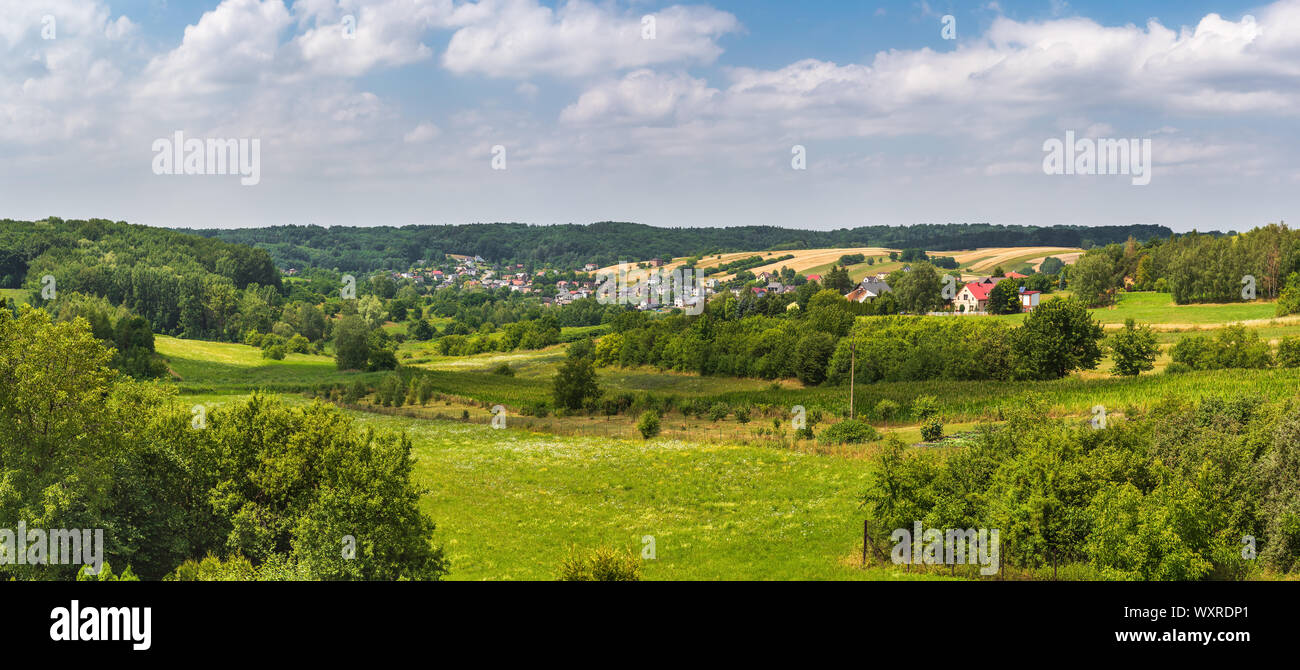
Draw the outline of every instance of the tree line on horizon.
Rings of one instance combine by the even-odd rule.
[[[1069,225],[1027,226],[980,223],[919,224],[907,226],[867,226],[821,231],[765,226],[746,226],[719,228],[664,228],[629,222],[599,222],[590,224],[564,224],[484,223],[451,225],[357,226],[286,225],[256,228],[197,229],[186,232],[266,250],[281,268],[321,267],[354,272],[404,269],[451,254],[476,255],[493,262],[523,264],[530,270],[545,267],[576,269],[589,262],[603,267],[626,261],[705,255],[742,251],[785,251],[809,248],[846,248],[876,246],[899,248],[959,249],[998,246],[1055,246],[1088,248],[1135,239],[1142,241],[1172,237],[1172,229],[1158,225],[1090,226]]]

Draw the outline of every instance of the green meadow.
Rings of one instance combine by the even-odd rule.
[[[0,300],[11,300],[20,305],[29,302],[28,290],[20,288],[0,288]]]
[[[451,559],[451,580],[552,579],[568,548],[608,545],[642,551],[644,537],[653,537],[656,559],[642,562],[647,579],[903,579],[948,578],[938,573],[918,574],[887,566],[859,567],[862,516],[857,503],[870,472],[872,445],[853,452],[821,453],[748,436],[795,404],[842,414],[847,410],[847,387],[803,387],[796,382],[707,377],[641,368],[597,370],[603,390],[706,399],[757,408],[756,421],[745,427],[729,417],[715,424],[691,424],[653,440],[561,434],[581,423],[607,419],[584,417],[535,419],[518,416],[514,409],[549,399],[551,377],[565,356],[565,347],[454,357],[437,356],[426,343],[405,343],[407,362],[427,370],[437,392],[478,405],[447,404],[449,417],[470,406],[473,422],[346,410],[361,426],[404,432],[412,439],[422,508],[438,523],[436,538]],[[1295,396],[1295,370],[1223,370],[1170,375],[1158,371],[1127,379],[1108,375],[1108,361],[1097,371],[1048,382],[913,382],[858,385],[855,396],[857,412],[910,444],[920,440],[916,425],[884,425],[873,416],[875,404],[887,397],[906,407],[919,395],[936,395],[949,436],[973,428],[977,422],[1000,420],[1003,408],[1041,402],[1047,415],[1086,418],[1096,404],[1119,416],[1171,396],[1181,398],[1251,394],[1278,398]],[[255,347],[156,336],[156,349],[167,361],[186,403],[220,404],[244,398],[257,388],[281,393],[292,402],[309,402],[299,391],[362,379],[374,384],[386,373],[339,372],[331,356],[292,354],[281,361],[265,359]],[[1270,322],[1272,304],[1174,306],[1165,294],[1124,294],[1115,308],[1093,311],[1106,324],[1129,318],[1160,325],[1193,324],[1188,330],[1209,330],[1226,322],[1251,320],[1267,339],[1300,331],[1300,323]],[[483,424],[483,403],[506,404],[514,423],[502,431]],[[513,378],[490,372],[503,361],[516,370]],[[624,416],[612,435],[633,434]],[[416,410],[427,416],[444,409],[437,404]],[[1165,345],[1183,334],[1160,331]],[[664,422],[687,424],[675,414]],[[547,433],[525,430],[540,423]]]
[[[300,391],[325,383],[348,383],[357,378],[378,379],[383,373],[338,372],[332,356],[305,354],[289,354],[281,361],[264,358],[260,349],[242,344],[181,339],[163,335],[155,335],[155,349],[166,361],[182,392],[243,392],[260,389],[278,391]]]
[[[1242,303],[1177,305],[1173,301],[1171,294],[1154,292],[1132,292],[1118,294],[1115,306],[1088,310],[1103,325],[1124,323],[1126,319],[1133,318],[1137,323],[1177,327],[1193,328],[1199,326],[1223,325],[1244,321],[1273,320],[1275,307],[1274,303],[1262,300]],[[997,319],[1018,323],[1024,320],[1024,313],[991,317]],[[1300,320],[1292,318],[1289,322],[1296,325]],[[1051,294],[1043,298],[1050,299],[1057,294]],[[1286,318],[1278,323],[1287,323]]]

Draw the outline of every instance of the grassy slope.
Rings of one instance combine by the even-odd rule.
[[[437,538],[452,559],[452,579],[549,579],[569,545],[610,544],[640,550],[642,535],[654,535],[659,559],[643,563],[647,579],[902,579],[919,577],[887,566],[863,570],[852,565],[859,549],[861,512],[856,503],[871,465],[868,459],[814,454],[762,445],[717,444],[661,438],[653,441],[531,433],[518,428],[528,420],[516,416],[511,429],[495,432],[484,425],[350,412],[364,425],[408,432],[414,443],[422,506],[439,524]],[[1260,393],[1273,397],[1294,396],[1295,370],[1233,370],[1173,375],[1147,374],[1132,380],[1095,373],[1042,383],[940,382],[862,385],[857,389],[860,412],[887,396],[906,404],[920,394],[937,394],[950,432],[967,428],[970,421],[995,418],[998,406],[1045,400],[1051,413],[1085,416],[1092,405],[1103,404],[1113,413],[1169,395],[1191,398],[1214,394]],[[238,344],[186,341],[159,335],[156,342],[197,402],[219,404],[257,387],[283,389],[380,376],[337,372],[330,357],[293,355],[281,362],[262,359],[258,349]],[[562,346],[545,350],[460,358],[433,357],[421,365],[433,370],[438,391],[512,406],[549,397],[549,379],[563,355]],[[801,388],[791,383],[775,389],[766,381],[699,377],[640,369],[600,369],[602,384],[608,389],[714,396],[727,401],[835,407],[845,403],[846,388]],[[1161,294],[1124,294],[1118,307],[1097,314],[1110,324],[1129,314],[1155,321],[1210,324],[1271,314],[1271,305],[1172,306]],[[726,440],[770,422],[766,417],[744,427],[729,418],[720,423]],[[486,373],[503,359],[518,371],[512,379]],[[911,443],[915,427],[895,427]],[[1293,327],[1260,328],[1265,335]]]
[[[358,377],[377,379],[382,373],[339,372],[332,356],[305,354],[288,354],[284,360],[278,361],[262,358],[260,349],[242,344],[181,339],[163,335],[155,335],[155,350],[165,358],[183,391],[206,390],[246,391],[260,388],[271,390],[297,390],[323,383],[347,383]]]
[[[1115,306],[1091,310],[1092,315],[1103,324],[1123,324],[1126,318],[1133,318],[1138,324],[1151,324],[1169,328],[1222,325],[1240,321],[1271,320],[1274,314],[1274,303],[1260,300],[1246,303],[1175,305],[1170,293],[1143,292],[1119,293]],[[1024,320],[1023,314],[991,317],[1018,323]],[[1059,294],[1050,294],[1046,299]]]
[[[654,536],[657,559],[643,561],[645,578],[662,580],[899,579],[944,579],[943,575],[919,575],[886,566],[863,570],[853,564],[861,549],[861,515],[857,501],[870,467],[866,460],[833,458],[756,446],[703,445],[660,439],[649,441],[551,436],[514,429],[494,430],[480,424],[421,420],[348,411],[364,427],[404,432],[412,439],[416,482],[422,490],[421,506],[438,524],[434,540],[443,545],[451,562],[452,580],[503,580],[554,579],[559,562],[571,546],[591,547],[602,544],[630,548],[639,553],[644,535]],[[194,401],[210,405],[242,400],[245,395],[194,395]]]
[[[27,290],[19,288],[15,289],[0,289],[0,299],[12,299],[15,303],[20,305],[28,302],[29,299]]]

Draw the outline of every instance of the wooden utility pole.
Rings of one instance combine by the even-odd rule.
[[[850,419],[855,418],[854,405],[855,358],[855,352],[856,346],[855,342],[851,342],[851,364],[850,387]]]
[[[869,520],[864,519],[863,528],[863,538],[862,561],[862,565],[865,569],[867,562],[868,532],[868,526]]]

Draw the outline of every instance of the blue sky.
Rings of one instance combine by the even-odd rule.
[[[0,0],[0,151],[0,218],[103,217],[164,226],[219,227],[305,223],[354,225],[510,221],[545,223],[632,220],[662,226],[778,225],[823,229],[861,225],[961,221],[1040,225],[1158,223],[1177,229],[1241,229],[1290,218],[1300,200],[1297,117],[1300,112],[1300,0],[1270,2],[898,1],[540,2],[536,0],[226,0],[222,1]],[[1151,184],[1136,187],[1124,174],[1050,175],[1042,169],[1044,142],[1069,132],[1088,140],[1151,139]],[[157,143],[180,130],[188,138],[258,140],[258,183],[241,186],[239,175],[157,174]],[[642,39],[642,16],[655,17],[655,39]],[[955,39],[943,39],[944,15],[954,18]],[[801,146],[807,169],[795,170],[790,157]]]

